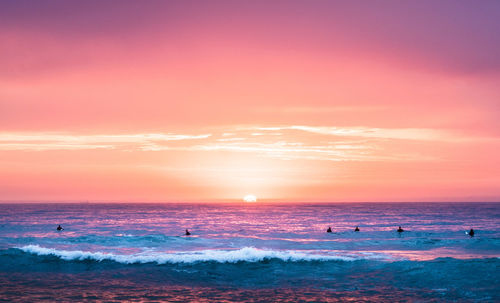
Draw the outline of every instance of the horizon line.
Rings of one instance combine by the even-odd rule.
[[[320,204],[360,203],[500,203],[500,200],[477,200],[473,201],[455,200],[432,200],[420,201],[416,200],[406,201],[398,201],[394,200],[388,201],[304,201],[266,200],[262,200],[254,202],[246,202],[242,200],[222,199],[220,200],[205,200],[197,201],[193,200],[189,201],[137,201],[95,200],[18,200],[11,201],[5,200],[0,200],[0,204],[77,204],[152,204],[227,204],[243,204],[247,205],[276,203],[283,204],[311,204],[315,203]]]

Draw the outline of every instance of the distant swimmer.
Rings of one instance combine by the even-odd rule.
[[[354,231],[356,232],[359,232],[360,230],[358,226],[357,225]]]
[[[469,232],[468,233],[469,236],[472,237],[473,237],[475,233],[473,229],[471,228]]]
[[[332,231],[331,227],[328,227],[327,231],[325,232],[330,233],[332,232]]]
[[[188,231],[188,230],[187,228],[185,231],[185,235],[188,236],[192,234]]]
[[[397,231],[399,233],[404,232],[404,231],[401,227],[400,225]]]
[[[57,229],[56,227],[57,231],[60,231],[64,229],[60,226],[62,225],[58,225]]]

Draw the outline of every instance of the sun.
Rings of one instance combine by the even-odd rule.
[[[254,195],[247,195],[243,197],[243,200],[246,202],[255,202],[257,201],[257,197]]]

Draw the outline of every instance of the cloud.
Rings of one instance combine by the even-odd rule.
[[[291,126],[290,129],[299,130],[321,134],[329,135],[342,136],[363,137],[380,138],[395,139],[418,140],[439,140],[443,138],[443,134],[438,131],[430,129],[402,128],[401,129],[397,128],[392,129],[357,127],[346,128],[336,127],[323,127],[301,126]]]
[[[296,130],[323,135],[331,136],[352,137],[378,138],[383,139],[414,140],[426,141],[445,140],[456,140],[457,136],[449,132],[441,130],[421,128],[382,128],[360,127],[345,127],[293,125],[291,126],[265,127],[257,127],[256,130],[265,131],[292,130]]]
[[[340,161],[412,161],[431,160],[433,157],[420,155],[413,153],[383,153],[383,150],[379,147],[371,145],[349,144],[321,144],[313,145],[297,142],[291,142],[279,141],[281,142],[267,143],[210,143],[202,145],[196,145],[189,148],[190,151],[217,151],[250,153],[283,160],[296,160],[300,159],[305,160]]]
[[[205,139],[211,136],[211,134],[193,135],[168,133],[164,134],[159,133],[141,134],[98,135],[76,135],[45,133],[0,133],[0,150],[29,150],[33,151],[54,150],[68,150],[91,149],[115,149],[121,147],[133,147],[138,148],[154,144],[161,144],[162,142]]]
[[[24,133],[0,133],[0,150],[48,151],[53,150],[118,150],[138,152],[157,152],[184,151],[202,153],[219,152],[244,153],[284,160],[359,161],[426,161],[436,159],[436,155],[428,147],[434,145],[436,140],[445,144],[456,144],[463,141],[467,142],[468,138],[459,136],[440,129],[408,128],[386,128],[323,126],[289,125],[267,127],[263,126],[236,126],[212,127],[210,133],[200,134],[158,133],[126,134],[92,134]],[[407,140],[406,144],[401,144],[400,140]]]

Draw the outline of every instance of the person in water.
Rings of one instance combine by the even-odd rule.
[[[359,232],[360,230],[358,226],[357,225],[354,231],[356,232]]]
[[[64,229],[60,226],[62,225],[58,225],[57,229],[56,227],[57,231],[60,231]]]
[[[404,232],[404,231],[401,227],[400,225],[397,231],[397,232],[402,233],[400,232]]]
[[[473,232],[475,231],[471,228],[469,232],[468,233],[469,236],[472,237],[473,237],[475,232]]]
[[[188,230],[187,228],[185,231],[185,235],[188,236],[192,234],[188,231]]]
[[[331,227],[328,227],[327,232],[327,233],[331,233],[332,231]]]

